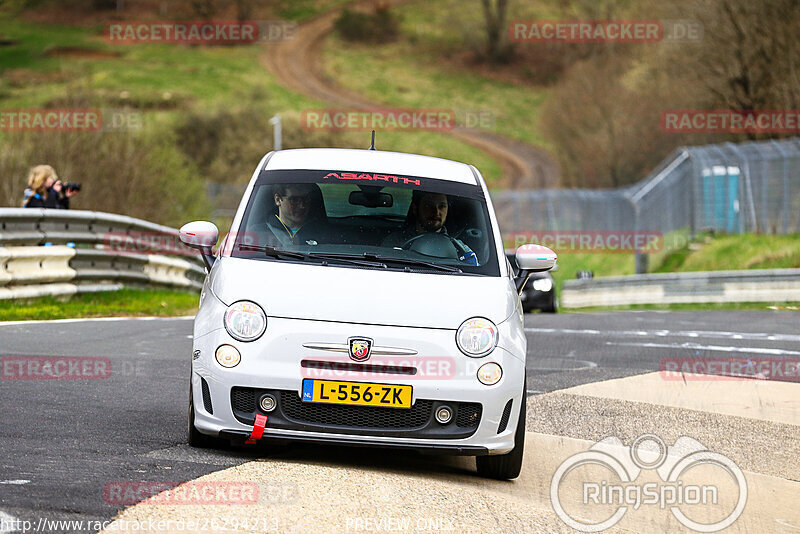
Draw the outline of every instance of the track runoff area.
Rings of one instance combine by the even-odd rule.
[[[800,351],[796,312],[631,312],[526,316],[528,396],[525,459],[521,477],[509,483],[478,478],[472,458],[431,456],[348,447],[310,445],[214,450],[192,449],[185,444],[186,395],[192,325],[191,318],[76,320],[0,324],[1,386],[5,409],[0,414],[4,458],[0,465],[0,532],[418,532],[665,531],[798,532],[800,515],[796,505],[800,490],[800,393],[797,367]],[[57,372],[72,374],[67,380],[45,376]]]

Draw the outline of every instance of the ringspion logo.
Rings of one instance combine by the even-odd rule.
[[[716,532],[730,526],[739,518],[745,507],[748,493],[746,480],[742,471],[729,457],[708,450],[703,444],[692,438],[681,436],[670,447],[657,435],[645,434],[636,438],[630,447],[625,447],[619,438],[612,436],[595,444],[587,450],[567,458],[557,469],[551,481],[550,490],[551,503],[558,517],[567,525],[580,532],[599,532],[615,526],[628,512],[633,513],[643,506],[667,509],[683,526],[699,532]],[[645,477],[649,471],[656,472],[657,477]],[[714,518],[704,523],[703,518]]]

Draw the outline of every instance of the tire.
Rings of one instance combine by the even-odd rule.
[[[522,397],[522,405],[514,437],[514,447],[508,454],[498,455],[476,456],[476,463],[478,474],[484,477],[501,480],[510,480],[518,477],[521,471],[524,452],[525,429],[526,413],[526,392],[524,389]]]
[[[553,297],[553,299],[549,305],[545,307],[540,310],[544,313],[557,313],[557,307],[555,297]]]
[[[214,438],[198,431],[194,423],[195,415],[193,400],[192,388],[190,384],[190,394],[187,431],[187,442],[191,447],[198,448],[211,448],[220,447],[223,442],[217,438]]]

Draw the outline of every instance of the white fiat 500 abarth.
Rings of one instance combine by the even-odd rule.
[[[300,441],[398,448],[476,456],[478,472],[485,476],[507,480],[520,474],[524,448],[526,343],[519,293],[530,274],[551,269],[557,258],[550,249],[527,244],[516,251],[520,271],[516,279],[505,256],[496,218],[483,177],[474,166],[436,158],[374,150],[300,149],[273,152],[263,157],[248,185],[229,231],[214,256],[211,248],[219,239],[213,223],[196,221],[181,227],[181,241],[201,251],[208,269],[194,326],[189,415],[189,443],[200,447],[222,442]]]

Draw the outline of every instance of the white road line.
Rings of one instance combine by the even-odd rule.
[[[26,484],[30,482],[30,480],[18,479],[20,480],[0,480],[0,485],[22,485]]]
[[[15,527],[19,526],[19,520],[13,516],[10,515],[0,510],[0,534],[7,534],[19,530]]]
[[[635,337],[664,337],[668,336],[697,338],[698,337],[724,339],[782,341],[800,341],[800,335],[765,333],[750,333],[719,331],[681,331],[659,330],[650,331],[632,330],[611,330],[605,331],[590,329],[567,329],[537,328],[527,327],[524,332],[533,333],[551,333],[585,335],[628,336]]]
[[[780,355],[800,355],[800,351],[755,347],[735,347],[729,346],[703,345],[689,342],[680,344],[641,343],[624,343],[606,342],[606,345],[619,346],[635,346],[649,348],[663,348],[693,350],[700,351],[704,350],[708,351],[735,352],[757,354]]]
[[[126,321],[142,321],[165,320],[193,320],[195,316],[177,316],[175,317],[113,317],[91,318],[75,318],[69,319],[47,320],[19,321],[10,321],[0,322],[0,327],[5,326],[21,325],[44,324],[61,324],[83,322],[103,322]]]
[[[577,371],[595,368],[599,365],[593,361],[579,360],[569,360],[569,363],[574,364],[572,363],[578,364],[579,363],[586,364],[578,367],[537,367],[534,365],[529,366],[528,369],[539,371]]]
[[[776,519],[775,521],[780,524],[796,530],[800,531],[800,526],[797,526],[792,524],[785,520],[781,519]]]

